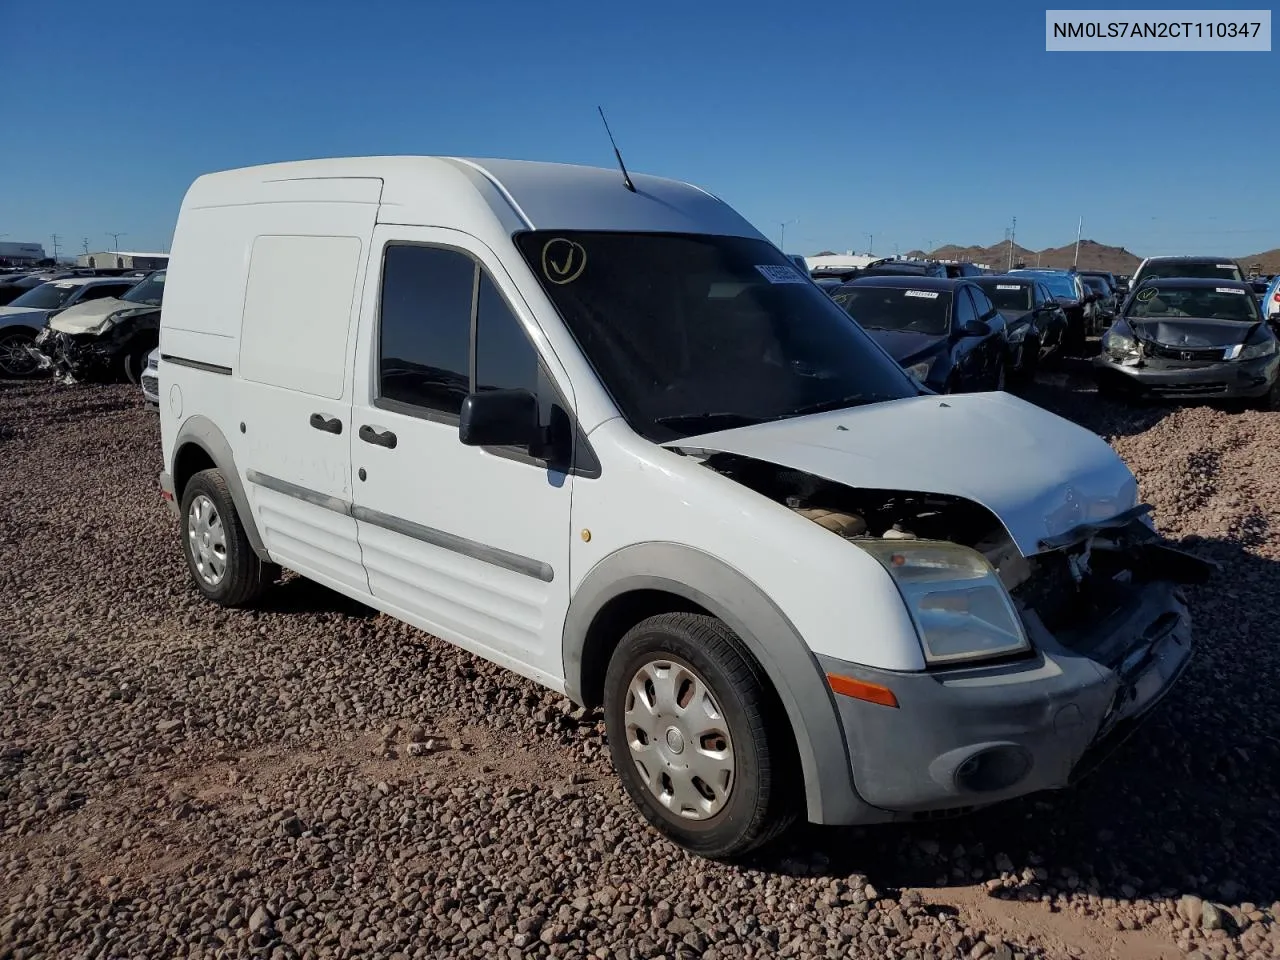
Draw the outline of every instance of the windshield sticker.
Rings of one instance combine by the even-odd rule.
[[[785,265],[756,265],[756,269],[772,284],[799,283],[806,283],[805,278],[793,267]]]
[[[565,238],[553,238],[544,245],[542,253],[542,267],[545,278],[553,284],[562,285],[573,282],[583,273],[587,260],[585,249],[579,244]]]
[[[1016,284],[997,284],[995,289],[1005,291],[1015,291],[1023,289],[1022,285]]]
[[[1152,300],[1157,295],[1158,291],[1156,288],[1146,288],[1138,292],[1137,299],[1142,302],[1146,302]]]
[[[940,294],[936,291],[906,290],[905,296],[910,297],[914,297],[930,299],[937,299]]]
[[[1218,269],[1231,270],[1235,269],[1235,264],[1217,264],[1216,267]]]
[[[1216,293],[1226,293],[1243,295],[1247,291],[1237,288],[1226,288],[1218,287],[1214,289]]]

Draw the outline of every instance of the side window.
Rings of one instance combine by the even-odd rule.
[[[977,314],[980,319],[986,319],[995,313],[995,307],[985,293],[978,286],[969,286],[969,292],[973,297]]]
[[[475,360],[475,383],[477,392],[499,389],[525,389],[537,396],[539,392],[539,359],[537,353],[514,315],[486,272],[482,269],[477,300]]]
[[[967,286],[962,286],[956,289],[954,296],[953,327],[958,330],[962,329],[969,323],[976,319],[973,305],[969,295]]]
[[[83,302],[117,296],[126,291],[129,287],[120,287],[116,285],[103,284],[97,285],[87,286],[78,301]]]
[[[393,244],[385,250],[382,284],[379,331],[379,398],[457,417],[469,389],[471,317],[477,265],[469,256],[452,249]]]

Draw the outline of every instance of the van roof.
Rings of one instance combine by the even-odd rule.
[[[381,190],[350,199],[380,203],[379,222],[467,228],[466,219],[484,213],[478,199],[509,233],[522,229],[563,229],[709,233],[760,238],[760,234],[734,210],[700,187],[672,179],[631,173],[637,193],[626,189],[619,168],[507,159],[484,159],[435,156],[377,156],[302,160],[221,171],[199,177],[189,189],[183,206],[206,207],[245,203],[287,190],[293,199],[328,199],[319,185],[310,197],[308,183],[330,179],[381,180]]]

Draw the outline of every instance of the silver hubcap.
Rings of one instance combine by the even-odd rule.
[[[16,336],[0,339],[0,371],[13,375],[22,375],[30,372],[36,368],[37,360],[27,351],[27,346],[30,342],[26,337]]]
[[[222,521],[212,500],[204,494],[198,494],[191,502],[188,513],[188,538],[190,553],[198,574],[207,585],[216,587],[225,576],[227,553],[225,530]]]
[[[627,742],[638,773],[650,792],[672,813],[691,820],[704,820],[721,812],[733,789],[734,755],[727,723],[707,683],[689,668],[673,661],[658,660],[645,663],[636,673],[628,687],[624,717]]]

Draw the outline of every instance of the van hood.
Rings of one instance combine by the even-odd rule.
[[[665,446],[691,453],[731,453],[802,471],[855,488],[884,489],[958,496],[978,503],[990,510],[1004,525],[1019,550],[1027,557],[1043,551],[1042,541],[1065,533],[1082,524],[1109,519],[1137,504],[1137,483],[1124,462],[1100,436],[1007,393],[990,393],[916,397],[748,426],[668,442]]]

